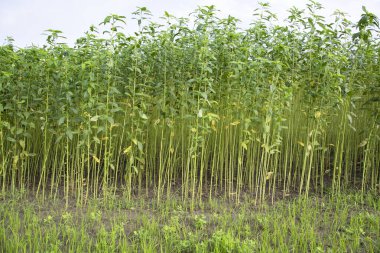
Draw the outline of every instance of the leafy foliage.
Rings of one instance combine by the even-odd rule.
[[[134,194],[148,194],[154,189],[158,202],[176,188],[181,192],[184,200],[190,200],[193,206],[207,195],[211,200],[218,192],[239,202],[242,190],[253,193],[257,202],[277,195],[279,189],[284,197],[293,191],[308,195],[309,189],[322,193],[330,184],[335,192],[354,184],[363,190],[380,189],[379,94],[379,45],[377,17],[363,8],[364,13],[356,26],[341,13],[335,13],[335,23],[328,23],[318,13],[320,3],[309,1],[306,11],[292,8],[286,25],[275,25],[276,17],[265,3],[257,9],[250,27],[245,30],[238,29],[238,21],[235,17],[219,18],[215,6],[200,7],[191,14],[194,22],[165,13],[162,25],[150,21],[151,12],[142,6],[132,14],[138,25],[138,31],[132,35],[123,33],[127,18],[114,14],[106,17],[99,27],[93,27],[71,47],[59,41],[64,39],[60,30],[47,30],[47,45],[41,48],[36,47],[16,49],[11,42],[0,48],[0,180],[3,197],[10,190],[33,188],[38,196],[57,196],[64,193],[67,203],[72,195],[80,203],[86,202],[90,196],[112,197],[121,189],[129,199]],[[353,33],[357,26],[359,33]]]

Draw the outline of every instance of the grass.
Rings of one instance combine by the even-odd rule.
[[[34,198],[16,196],[0,202],[0,247],[2,252],[212,252],[378,252],[380,248],[380,200],[379,195],[369,194],[363,196],[352,191],[341,195],[326,194],[323,198],[313,195],[308,198],[290,198],[276,202],[273,206],[269,201],[267,204],[255,205],[252,196],[247,195],[240,205],[222,198],[205,203],[191,211],[191,203],[184,204],[179,196],[173,196],[169,199],[163,200],[159,205],[151,199],[138,198],[131,200],[121,197],[112,200],[98,199],[91,200],[86,206],[76,207],[74,202],[70,208],[65,209],[65,200],[37,203]]]

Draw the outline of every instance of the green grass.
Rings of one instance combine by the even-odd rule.
[[[178,196],[173,196],[158,205],[150,199],[138,198],[131,200],[120,197],[112,200],[98,199],[90,201],[88,205],[79,207],[74,204],[65,210],[65,201],[52,201],[41,203],[26,197],[14,197],[0,202],[0,248],[2,252],[380,252],[380,199],[378,195],[368,194],[364,196],[350,192],[338,196],[327,194],[323,197],[311,196],[307,199],[301,198],[291,198],[271,204],[255,205],[252,196],[246,196],[240,205],[223,199],[212,200],[190,211],[190,203],[186,205]]]

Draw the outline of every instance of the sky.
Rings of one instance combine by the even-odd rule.
[[[155,20],[159,17],[163,15],[165,11],[178,17],[186,17],[199,6],[211,5],[215,5],[220,12],[221,17],[231,15],[241,20],[241,26],[243,27],[252,21],[254,11],[258,6],[258,1],[254,0],[237,0],[233,1],[223,0],[194,0],[192,1],[176,0],[63,0],[0,0],[0,45],[4,45],[8,36],[12,37],[15,41],[14,44],[19,47],[25,47],[33,45],[41,45],[45,44],[46,36],[42,35],[46,29],[52,29],[61,30],[66,38],[65,42],[72,45],[76,39],[84,35],[91,25],[98,25],[107,15],[112,14],[122,15],[127,17],[127,27],[133,31],[136,27],[136,21],[131,20],[131,13],[136,10],[136,7],[147,7],[152,13]],[[369,11],[380,17],[380,0],[319,0],[324,9],[319,12],[324,16],[329,17],[337,9],[347,13],[350,20],[357,22],[362,14],[362,6],[366,6]],[[277,14],[279,20],[285,19],[287,15],[287,10],[293,6],[303,9],[306,7],[307,0],[267,0],[271,6],[271,11]]]

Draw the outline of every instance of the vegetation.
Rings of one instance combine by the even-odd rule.
[[[369,194],[364,197],[356,192],[338,196],[334,195],[321,198],[315,197],[281,200],[272,205],[264,204],[257,206],[251,198],[244,199],[244,203],[237,207],[225,200],[215,199],[206,203],[204,207],[193,212],[188,212],[190,206],[184,204],[180,198],[167,200],[157,205],[155,201],[138,198],[129,201],[125,198],[90,201],[86,208],[76,208],[74,203],[69,209],[65,209],[62,201],[54,202],[48,201],[37,203],[33,198],[29,200],[14,198],[0,205],[0,251],[5,252],[217,252],[221,253],[236,252],[378,252],[380,248],[380,201],[377,195]]]
[[[177,201],[193,212],[218,201],[229,201],[245,206],[237,212],[244,219],[265,219],[261,212],[249,215],[245,196],[258,205],[295,195],[305,200],[292,202],[268,213],[273,216],[264,226],[263,233],[275,233],[276,239],[267,234],[260,242],[242,234],[245,226],[236,225],[232,230],[225,229],[222,222],[228,222],[228,215],[214,225],[221,230],[208,231],[209,239],[201,240],[202,229],[180,235],[177,230],[186,224],[173,224],[166,215],[151,218],[149,212],[141,217],[145,222],[132,238],[141,238],[131,244],[145,251],[163,251],[169,247],[182,251],[201,251],[230,252],[219,247],[246,246],[261,250],[273,247],[279,250],[322,251],[327,249],[322,235],[315,234],[315,227],[298,227],[299,223],[275,224],[279,219],[293,217],[297,208],[305,204],[297,217],[316,218],[321,210],[314,210],[308,196],[337,199],[338,204],[351,196],[365,198],[368,191],[378,197],[380,190],[380,61],[379,21],[377,17],[365,9],[359,22],[353,24],[340,12],[334,12],[334,22],[330,23],[317,13],[323,6],[311,0],[306,6],[306,12],[293,7],[285,24],[276,24],[276,17],[264,3],[254,13],[254,20],[246,30],[238,28],[238,19],[233,17],[219,18],[215,6],[200,7],[187,18],[177,18],[166,12],[161,25],[150,21],[151,12],[143,6],[132,14],[138,25],[138,30],[132,35],[123,33],[127,17],[111,14],[97,27],[93,26],[71,47],[64,43],[62,31],[47,30],[47,43],[44,47],[15,48],[10,40],[0,50],[0,189],[2,219],[0,235],[3,243],[10,234],[12,244],[4,243],[6,251],[35,251],[29,247],[47,233],[51,235],[41,245],[41,249],[52,250],[68,247],[73,251],[84,249],[101,251],[102,243],[109,242],[121,251],[128,249],[126,235],[118,224],[119,215],[91,238],[91,223],[89,217],[83,217],[80,230],[72,230],[66,235],[61,231],[66,224],[66,213],[50,214],[42,227],[38,227],[40,216],[33,207],[25,206],[24,217],[12,216],[18,205],[4,206],[19,194],[32,195],[39,201],[65,201],[65,208],[87,206],[97,199],[108,203],[120,198],[128,202],[137,199],[154,199],[153,207],[165,206],[172,196],[178,197]],[[333,245],[356,251],[364,239],[364,251],[372,251],[380,245],[373,239],[380,233],[371,227],[380,224],[374,212],[353,218],[355,240],[349,242],[339,236],[328,241]],[[334,216],[333,229],[351,224]],[[57,238],[74,243],[65,246],[53,244]],[[179,249],[181,243],[200,246],[190,249]],[[363,227],[370,226],[370,239],[365,239]],[[310,236],[305,240],[296,236],[301,230]],[[199,226],[210,221],[197,215]],[[358,194],[343,196],[349,190],[356,190]],[[290,234],[281,234],[285,228],[291,230]],[[328,216],[324,216],[322,223],[328,223]],[[366,224],[368,216],[375,223]],[[349,206],[342,205],[343,210],[351,210]],[[26,233],[20,236],[19,229]]]

